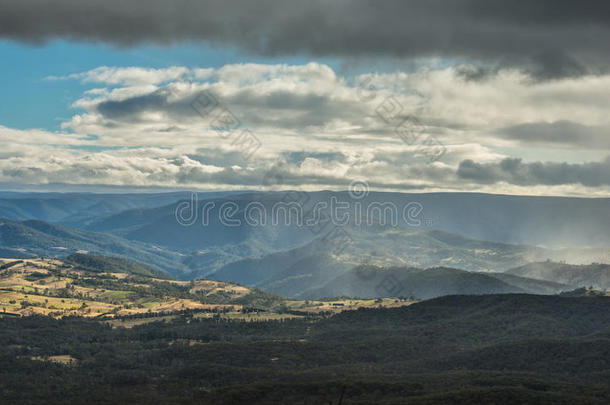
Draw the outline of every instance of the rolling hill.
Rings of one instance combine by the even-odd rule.
[[[167,273],[153,267],[138,263],[122,258],[111,257],[99,255],[94,255],[79,253],[75,253],[63,259],[64,264],[71,265],[90,272],[98,272],[123,273],[148,277],[154,277],[164,279],[171,279],[172,277]]]
[[[205,275],[212,279],[232,281],[257,287],[289,296],[298,296],[308,290],[315,288],[320,288],[355,267],[364,263],[385,267],[414,267],[419,268],[442,267],[452,267],[473,270],[503,270],[538,258],[547,257],[553,252],[538,248],[479,241],[439,231],[394,228],[376,229],[367,228],[356,232],[349,232],[350,244],[340,252],[335,252],[333,245],[324,236],[296,248],[269,254],[235,261]],[[527,290],[513,289],[513,293]]]
[[[557,294],[574,288],[574,285],[566,284],[552,281],[536,279],[537,278],[528,278],[506,273],[490,272],[485,272],[484,274],[497,279],[521,289],[525,292],[531,294]]]
[[[87,253],[122,257],[159,268],[178,278],[184,277],[190,270],[180,262],[182,258],[178,253],[139,242],[126,240],[115,235],[91,232],[59,226],[36,220],[19,222],[0,218],[0,254],[7,258],[63,257],[76,253]]]
[[[51,259],[0,260],[0,305],[4,313],[23,315],[43,314],[58,317],[73,315],[88,317],[121,317],[137,315],[146,316],[189,310],[202,311],[239,310],[245,306],[258,306],[269,310],[284,303],[285,299],[281,296],[229,283],[205,280],[187,282],[168,279],[168,275],[159,270],[120,258],[75,254],[63,260]]]
[[[161,315],[171,320],[183,312],[196,313],[200,316],[215,316],[230,319],[258,320],[269,319],[283,319],[334,313],[366,307],[392,307],[410,305],[412,301],[390,299],[380,300],[345,300],[307,301],[289,300],[280,295],[232,283],[203,279],[188,281],[174,280],[166,273],[153,267],[137,263],[121,258],[82,254],[75,254],[63,259],[0,259],[0,315],[19,316],[46,315],[57,318],[69,316],[126,320],[116,325],[133,325],[132,318],[137,319],[137,323],[153,322]]]
[[[337,277],[320,288],[313,288],[296,295],[300,298],[313,298],[339,296],[354,296],[366,298],[389,297],[410,297],[414,299],[426,299],[448,295],[473,295],[519,293],[554,294],[572,289],[570,286],[519,277],[506,277],[502,274],[489,272],[484,273],[441,267],[425,269],[402,267],[392,267],[386,268],[368,265],[357,267]]]
[[[579,287],[592,287],[596,289],[610,290],[610,265],[597,263],[586,265],[574,265],[549,261],[532,263],[507,270],[506,273],[508,274],[543,280],[553,281],[568,284]]]

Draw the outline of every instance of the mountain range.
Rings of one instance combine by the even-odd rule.
[[[377,297],[376,283],[363,283],[356,275],[360,267],[373,266],[397,278],[406,277],[404,284],[416,287],[401,291],[401,295],[423,298],[455,293],[477,293],[510,292],[553,293],[583,286],[608,289],[606,269],[588,271],[586,266],[567,271],[569,264],[543,265],[548,260],[582,265],[594,262],[608,262],[610,241],[609,200],[554,197],[527,197],[456,193],[409,194],[397,193],[370,193],[357,201],[347,192],[322,191],[310,193],[284,192],[221,192],[199,193],[195,199],[187,193],[143,194],[60,194],[4,193],[0,195],[0,228],[0,256],[13,258],[64,257],[76,253],[87,253],[127,258],[159,269],[180,280],[203,278],[235,282],[293,297],[352,296]],[[267,218],[272,218],[277,205],[290,201],[295,193],[305,198],[304,205],[334,201],[361,205],[361,220],[354,216],[339,226],[330,221],[301,226],[292,221],[251,225],[246,220],[248,206],[256,202]],[[395,226],[384,221],[387,212],[367,210],[373,204],[393,204],[399,210],[411,203],[421,204],[413,222],[398,221]],[[218,216],[223,204],[232,204],[231,218],[239,223],[229,226]],[[185,224],[177,220],[176,213],[185,207],[194,220]],[[205,221],[203,215],[205,206],[213,207]],[[558,212],[570,212],[574,215],[559,217]],[[323,211],[322,219],[328,220],[329,211]]]
[[[610,239],[610,198],[540,197],[469,193],[426,193],[416,194],[402,193],[372,192],[358,200],[364,209],[363,216],[372,203],[391,203],[400,209],[411,202],[421,204],[422,210],[420,217],[425,227],[466,236],[474,239],[513,244],[540,245],[555,248],[608,246]],[[166,217],[174,217],[176,205],[189,199],[189,193],[184,192],[151,194],[35,193],[12,193],[2,192],[0,196],[0,217],[17,220],[36,219],[86,229],[107,231],[130,227],[141,229]],[[234,201],[241,211],[249,202],[261,202],[266,206],[292,198],[290,194],[297,193],[305,204],[312,205],[317,202],[329,202],[334,197],[339,202],[355,202],[350,193],[326,191],[310,192],[227,192],[197,193],[198,211],[205,202],[212,201],[219,205],[223,202]]]

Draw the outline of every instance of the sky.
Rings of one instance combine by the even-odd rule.
[[[123,188],[127,189],[346,189],[352,184],[366,183],[374,190],[414,192],[456,191],[530,195],[610,196],[610,3],[602,1],[540,0],[532,3],[494,0],[416,1],[315,0],[311,1],[147,1],[145,8],[141,1],[0,0],[0,185],[3,189],[58,190]]]

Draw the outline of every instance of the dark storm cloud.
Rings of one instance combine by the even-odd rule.
[[[505,159],[498,163],[490,163],[482,164],[469,160],[465,160],[460,163],[457,173],[459,178],[482,184],[491,184],[502,182],[523,186],[580,184],[591,187],[610,185],[610,156],[605,161],[576,164],[545,162],[523,163],[521,159]]]
[[[340,152],[309,152],[302,151],[298,152],[288,152],[281,154],[288,164],[301,164],[308,158],[312,158],[323,161],[327,163],[336,162],[345,162],[346,158],[344,154]]]
[[[606,127],[588,126],[568,121],[559,121],[552,123],[547,123],[543,122],[522,124],[505,128],[499,131],[501,135],[507,138],[517,140],[523,143],[536,143],[561,144],[572,147],[585,148],[599,148],[610,149],[610,128]]]
[[[269,91],[264,94],[250,90],[243,90],[229,96],[220,96],[215,92],[210,92],[234,113],[239,113],[240,118],[252,126],[262,125],[296,129],[302,130],[306,126],[323,125],[338,117],[347,120],[358,120],[365,116],[364,106],[357,99],[351,100],[333,100],[332,95],[297,94],[282,90]],[[173,101],[170,100],[171,92],[168,88],[163,88],[147,94],[128,97],[121,100],[110,100],[102,101],[93,108],[106,119],[105,125],[113,125],[116,121],[136,123],[147,118],[141,118],[147,113],[157,113],[162,112],[175,120],[188,119],[197,119],[202,118],[193,107],[193,103],[203,92],[198,92]]]
[[[157,92],[149,94],[135,97],[119,101],[107,101],[100,103],[97,107],[98,112],[111,119],[119,119],[125,117],[133,117],[143,112],[154,110],[159,110],[166,109],[168,105],[166,96],[160,92]]]
[[[216,44],[233,45],[255,53],[273,55],[302,53],[337,56],[456,56],[503,65],[520,65],[540,77],[559,77],[599,71],[607,66],[610,44],[604,40],[610,32],[610,1],[541,0],[531,1],[487,0],[390,0],[384,1],[362,0],[309,1],[267,0],[202,1],[184,0],[165,1],[113,0],[0,0],[0,36],[24,41],[37,42],[58,38],[86,41],[102,41],[124,46],[145,42],[169,44],[179,41],[209,41]]]
[[[192,105],[195,100],[200,93],[195,94],[173,102],[169,102],[170,92],[166,87],[147,94],[130,97],[120,100],[109,100],[103,101],[95,106],[95,111],[107,119],[115,121],[130,122],[138,122],[142,114],[153,112],[156,113],[163,112],[176,119],[191,118],[200,117]],[[112,124],[112,121],[106,124]]]

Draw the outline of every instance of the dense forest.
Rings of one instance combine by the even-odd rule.
[[[0,318],[0,356],[4,366],[0,372],[0,395],[3,403],[25,404],[52,403],[113,403],[292,404],[515,404],[607,404],[610,399],[610,298],[601,296],[571,297],[505,294],[482,296],[448,296],[398,308],[361,309],[328,316],[259,322],[213,318],[197,318],[187,311],[175,317],[125,328],[102,321],[71,317],[56,319],[41,316],[21,317]]]

